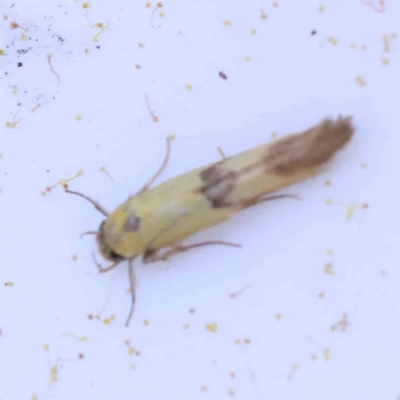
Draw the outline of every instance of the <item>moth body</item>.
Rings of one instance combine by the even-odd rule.
[[[130,272],[132,270],[131,260],[142,255],[145,262],[164,260],[176,254],[199,246],[215,244],[235,245],[227,242],[213,241],[187,246],[182,246],[182,241],[197,232],[224,221],[236,213],[267,199],[271,193],[315,175],[342,148],[348,143],[354,132],[351,117],[334,120],[326,119],[319,124],[301,133],[292,134],[268,144],[260,146],[207,166],[190,171],[165,182],[151,189],[151,185],[165,168],[169,158],[169,140],[167,156],[162,166],[154,177],[138,194],[131,196],[122,204],[109,214],[97,203],[84,195],[72,191],[93,203],[106,217],[97,232],[88,232],[96,234],[99,251],[104,258],[114,262],[109,268],[99,266],[100,272],[108,271],[124,260],[130,260]],[[160,249],[171,248],[160,255]],[[133,280],[131,272],[131,287]]]

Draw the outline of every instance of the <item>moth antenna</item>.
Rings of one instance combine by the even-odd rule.
[[[86,235],[96,235],[100,232],[96,231],[88,231],[83,233],[80,235],[80,239],[81,238]]]
[[[95,208],[105,216],[108,217],[109,213],[105,210],[106,209],[99,204],[99,203],[85,195],[79,192],[73,191],[66,189],[65,192],[67,193],[74,194],[83,198],[90,202]]]

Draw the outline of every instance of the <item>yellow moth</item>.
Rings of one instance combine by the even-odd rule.
[[[301,133],[292,134],[268,144],[263,145],[207,166],[190,171],[153,188],[151,186],[161,174],[169,161],[171,136],[167,141],[167,151],[163,164],[149,182],[136,194],[131,196],[111,213],[107,212],[100,204],[81,193],[67,190],[67,192],[81,196],[90,202],[106,217],[101,223],[98,231],[90,231],[85,233],[96,235],[99,252],[107,260],[112,261],[111,265],[105,268],[97,264],[100,273],[110,271],[123,261],[128,260],[132,302],[131,309],[125,325],[128,325],[133,313],[135,298],[135,278],[133,268],[133,260],[140,255],[145,264],[168,259],[174,255],[202,246],[217,245],[240,246],[232,243],[221,241],[210,241],[186,245],[182,244],[183,240],[197,232],[226,220],[239,211],[268,200],[291,196],[285,195],[267,196],[272,192],[313,176],[333,157],[335,153],[347,144],[353,135],[354,129],[350,117],[340,118],[336,120],[326,119],[319,124]]]

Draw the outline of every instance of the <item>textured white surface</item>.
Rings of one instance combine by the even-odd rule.
[[[82,2],[18,1],[0,3],[0,48],[6,53],[0,57],[0,189],[0,400],[41,399],[207,399],[308,400],[399,399],[400,331],[399,281],[400,195],[398,190],[400,77],[398,32],[399,1],[388,0],[383,14],[357,1],[279,1],[277,8],[269,1],[167,1],[150,16],[156,5],[118,0],[90,2],[88,20]],[[81,232],[97,229],[102,216],[83,200],[65,194],[59,185],[44,197],[42,190],[82,169],[85,174],[70,183],[70,188],[87,193],[111,210],[143,184],[155,172],[163,156],[166,135],[175,133],[171,162],[162,180],[218,159],[217,145],[230,156],[270,140],[274,131],[279,136],[306,128],[326,117],[352,114],[358,131],[355,138],[324,175],[284,191],[301,195],[303,202],[284,201],[267,204],[237,216],[232,221],[197,235],[193,240],[220,239],[243,243],[243,250],[212,247],[185,254],[165,263],[144,266],[136,261],[138,283],[136,312],[130,329],[123,327],[130,303],[126,265],[99,277],[90,255],[96,249],[93,237],[79,238]],[[103,308],[102,319],[116,315],[109,325],[87,318]],[[354,203],[370,205],[366,210],[357,209],[349,222],[345,211]],[[346,313],[349,324],[345,331],[331,329]],[[154,124],[146,107],[145,92],[160,122]],[[95,44],[92,39],[101,30],[88,24],[110,24]],[[57,365],[58,380],[49,384],[50,369]],[[391,40],[390,52],[384,52],[383,34]],[[324,273],[325,264],[333,263],[334,276]],[[233,300],[229,295],[247,285],[247,289]],[[141,354],[130,356],[126,340]],[[211,333],[204,326],[217,322],[217,332]],[[61,84],[48,65],[48,53]],[[366,87],[356,82],[357,76],[365,78]],[[28,30],[10,28],[11,21]],[[223,81],[217,72],[224,71],[229,78]],[[99,170],[105,166],[113,181]],[[326,205],[327,198],[341,205]],[[14,129],[5,126],[19,120]],[[262,20],[261,9],[269,16]]]

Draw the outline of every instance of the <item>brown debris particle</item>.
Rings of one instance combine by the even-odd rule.
[[[379,13],[383,13],[385,10],[386,5],[384,0],[363,0],[362,3],[363,4],[371,8],[374,12]]]
[[[75,261],[79,258],[78,257],[76,254],[73,254],[71,258],[72,258],[73,261]]]
[[[264,11],[263,9],[260,9],[261,17],[261,19],[265,20],[269,17],[268,16]]]
[[[203,392],[207,392],[208,391],[208,387],[207,386],[203,386],[199,389]]]
[[[229,294],[229,297],[233,299],[237,297],[241,294],[248,288],[251,286],[249,285],[245,285],[237,291]]]
[[[70,178],[66,179],[62,179],[50,187],[46,187],[46,189],[40,193],[43,197],[44,196],[57,186],[60,185],[64,187],[64,189],[67,184],[67,183],[83,175],[83,170],[79,170],[76,175]]]
[[[397,36],[396,34],[392,34],[390,35],[383,35],[382,38],[383,44],[384,46],[383,51],[386,53],[390,53],[391,49],[391,45],[393,41],[394,40],[398,37]]]
[[[220,70],[219,75],[222,79],[227,80],[227,76],[222,70],[221,72]]]
[[[236,377],[236,376],[235,372],[230,372],[229,376],[230,376],[231,379],[235,379]]]
[[[154,123],[155,121],[155,123],[159,122],[159,120],[157,116],[155,114],[150,107],[148,99],[148,95],[146,92],[145,97],[146,105],[149,112]]]
[[[349,322],[348,317],[346,313],[343,313],[342,318],[335,324],[331,327],[331,330],[334,331],[340,330],[344,333],[347,329],[349,325]]]

